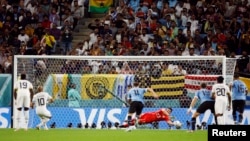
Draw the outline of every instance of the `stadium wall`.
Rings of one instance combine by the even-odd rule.
[[[72,123],[73,128],[77,128],[78,123],[82,123],[82,125],[96,123],[98,129],[102,121],[114,123],[116,122],[122,124],[126,120],[128,108],[68,108],[50,107],[49,109],[52,113],[52,118],[47,125],[51,125],[54,121],[56,124],[56,128],[67,128],[68,123]],[[11,108],[0,108],[0,128],[11,128]],[[191,115],[186,115],[186,108],[173,108],[172,116],[177,120],[182,121],[183,125],[182,129],[187,129],[186,122],[191,119]],[[204,114],[197,118],[197,124],[201,124],[202,122],[206,122],[208,126],[208,124],[213,124],[214,120],[212,115],[210,111],[208,111]],[[34,128],[40,121],[36,114],[34,109],[30,109],[30,118],[29,127]],[[250,109],[246,109],[244,114],[243,123],[246,125],[250,125]],[[233,124],[232,116],[231,111],[227,111],[225,115],[226,120],[227,124]],[[163,121],[159,123],[159,129],[168,129],[168,125]],[[157,110],[157,108],[144,108],[143,112],[153,111]],[[61,114],[66,112],[68,114]],[[196,111],[194,109],[192,112]]]

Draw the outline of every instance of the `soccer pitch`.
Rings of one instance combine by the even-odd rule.
[[[123,129],[119,129],[115,130],[111,129],[80,129],[75,128],[71,129],[57,129],[43,130],[29,129],[28,131],[20,130],[15,132],[14,129],[0,129],[0,135],[2,140],[11,141],[82,141],[80,140],[89,141],[207,141],[207,130],[200,130],[192,133],[188,133],[187,130],[169,130],[147,129],[140,129],[132,130],[131,132],[127,132]]]

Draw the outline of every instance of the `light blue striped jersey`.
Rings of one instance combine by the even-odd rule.
[[[211,97],[211,91],[207,89],[202,89],[198,90],[195,94],[196,98],[197,96],[199,100],[200,98],[201,103],[200,101],[200,104],[206,101],[214,101]]]
[[[245,93],[247,89],[246,85],[245,84],[245,83],[240,80],[234,80],[232,86],[232,100],[246,100],[246,93]]]
[[[147,88],[144,88],[135,87],[131,88],[128,92],[128,99],[131,99],[131,101],[139,101],[143,103],[144,103],[144,95],[147,91]]]

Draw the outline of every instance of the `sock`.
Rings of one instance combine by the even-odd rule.
[[[216,116],[214,116],[215,124],[218,125],[218,121]]]
[[[27,111],[24,111],[25,123],[25,128],[28,128],[29,116],[29,110],[25,110]]]
[[[42,119],[42,123],[45,129],[46,127],[47,129],[47,124],[46,126],[47,122],[51,119],[45,118]]]
[[[241,123],[243,119],[243,115],[241,114],[239,114],[239,123]]]
[[[130,126],[131,125],[131,121],[132,117],[130,116],[128,116],[128,125]]]
[[[40,122],[37,126],[37,127],[41,127],[43,124],[42,118],[40,118]]]
[[[233,111],[232,113],[234,122],[236,122],[237,119],[236,112]]]
[[[192,118],[191,121],[191,130],[195,131],[193,130],[195,130],[196,118]]]
[[[17,110],[17,114],[16,119],[17,123],[16,127],[17,129],[20,128],[20,124],[21,114],[22,111]]]
[[[224,125],[224,117],[223,116],[219,116],[217,117],[218,123],[218,125]]]

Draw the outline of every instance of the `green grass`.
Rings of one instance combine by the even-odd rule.
[[[127,132],[123,129],[114,130],[110,129],[59,129],[41,130],[29,129],[28,131],[20,130],[15,132],[14,129],[0,129],[0,134],[1,140],[8,141],[207,141],[207,130],[201,131],[197,131],[193,133],[189,133],[185,130],[167,130],[145,129],[140,129],[132,130],[131,132]]]

